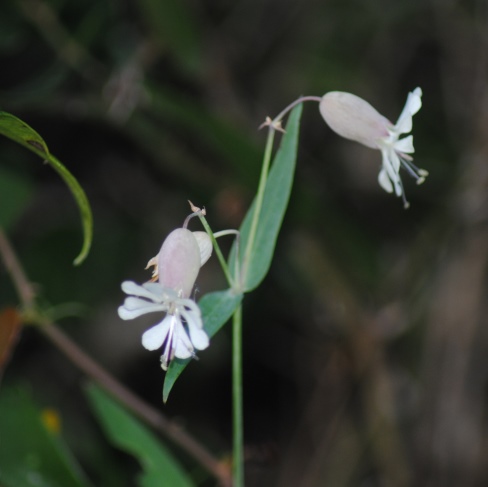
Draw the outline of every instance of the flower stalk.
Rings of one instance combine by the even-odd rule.
[[[234,314],[232,324],[233,328],[232,333],[232,383],[233,405],[233,462],[232,467],[233,487],[244,487],[244,443],[243,420],[243,395],[242,352],[242,305],[239,305]]]

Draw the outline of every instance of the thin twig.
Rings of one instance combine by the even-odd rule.
[[[40,331],[75,365],[104,388],[141,419],[155,429],[171,439],[218,479],[222,487],[231,486],[230,471],[224,462],[221,462],[191,436],[159,411],[142,400],[117,380],[81,349],[54,324],[37,315],[37,319],[33,319]],[[30,311],[31,318],[35,303],[35,292],[3,230],[0,227],[0,252],[14,284],[23,307],[26,311]]]
[[[2,255],[5,266],[11,277],[23,307],[27,310],[32,309],[34,305],[35,293],[33,286],[27,278],[25,273],[2,228],[0,226],[0,254]]]
[[[171,439],[196,460],[208,471],[218,478],[222,486],[230,486],[230,477],[228,467],[213,456],[198,442],[178,425],[173,422],[155,408],[148,404],[123,385],[81,349],[53,323],[46,323],[38,328],[67,358],[88,376],[94,380],[122,403],[137,416],[155,429]]]

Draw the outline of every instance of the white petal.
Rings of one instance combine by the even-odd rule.
[[[206,332],[202,329],[189,325],[189,333],[191,341],[194,347],[199,350],[205,350],[209,345],[209,338]]]
[[[181,299],[178,303],[178,311],[183,314],[187,315],[191,315],[190,319],[194,319],[201,322],[201,311],[196,302],[192,300],[187,299],[183,304]]]
[[[413,145],[413,137],[414,136],[410,135],[394,143],[394,147],[395,151],[403,153],[414,153],[415,151]]]
[[[396,134],[409,133],[412,129],[413,124],[412,121],[412,116],[410,113],[406,112],[407,113],[402,113],[402,114],[399,119],[393,130]]]
[[[175,328],[174,342],[175,350],[175,357],[183,359],[190,358],[193,354],[194,349],[192,343],[185,330],[181,322],[182,321],[178,321]]]
[[[136,297],[131,296],[126,298],[123,305],[127,310],[131,311],[141,309],[149,310],[144,312],[150,312],[154,307],[158,310],[161,308],[162,304],[149,301]]]
[[[179,312],[190,328],[194,327],[197,329],[202,329],[203,327],[203,323],[200,314],[196,314],[189,311],[185,309],[180,309]]]
[[[211,255],[213,249],[211,240],[209,236],[206,232],[200,231],[192,232],[195,237],[198,244],[200,250],[201,266],[203,266],[207,262]]]
[[[191,299],[179,299],[178,302],[178,306],[182,308],[189,309],[190,312],[201,316],[201,311],[199,307],[195,301]]]
[[[388,165],[391,166],[392,172],[389,171],[389,175],[393,180],[396,179],[395,174],[397,177],[400,170],[401,162],[399,157],[395,150],[390,149],[390,150],[385,151],[385,155],[388,162]],[[385,159],[383,159],[383,163],[385,164]],[[387,166],[386,169],[388,170]]]
[[[391,193],[393,192],[393,187],[391,182],[385,170],[382,168],[379,173],[378,177],[378,181],[380,185],[386,192]]]
[[[169,315],[164,318],[163,321],[149,329],[142,335],[142,345],[148,350],[155,350],[160,348],[163,344],[170,330],[174,316]]]
[[[163,311],[167,311],[167,306],[163,304],[156,304],[150,303],[151,305],[147,307],[143,307],[135,309],[128,308],[124,305],[119,307],[118,310],[119,317],[124,320],[128,320],[133,319],[148,313]]]
[[[402,133],[409,133],[412,129],[412,116],[417,113],[420,109],[422,105],[421,99],[422,93],[421,88],[416,88],[414,91],[408,94],[407,101],[403,110],[394,128],[394,131],[399,134]]]
[[[408,98],[407,99],[407,105],[409,105],[411,114],[414,115],[419,111],[422,106],[422,103],[421,99],[422,95],[422,91],[420,87],[417,87],[414,91],[410,93]]]
[[[400,178],[399,174],[400,164],[400,160],[398,156],[393,149],[386,149],[382,151],[383,167],[387,173],[388,177],[393,184],[394,185],[395,193],[399,197],[402,193],[402,187]]]
[[[152,301],[157,300],[157,296],[150,290],[146,289],[145,285],[141,286],[132,281],[124,281],[121,286],[122,290],[127,294],[146,298],[152,300]]]

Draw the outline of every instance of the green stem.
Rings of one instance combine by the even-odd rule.
[[[233,280],[226,261],[218,244],[216,238],[204,216],[200,214],[198,215],[200,220],[211,240],[214,249],[224,273],[230,287],[233,288]],[[231,231],[234,233],[236,231]]]
[[[244,286],[247,274],[249,263],[253,249],[258,224],[263,202],[266,185],[271,159],[275,130],[271,125],[270,125],[263,159],[262,168],[255,203],[255,208],[253,213],[253,217],[245,250],[241,268],[242,284]]]
[[[233,316],[233,348],[232,371],[233,411],[233,466],[232,470],[233,480],[233,487],[244,487],[244,479],[243,428],[243,397],[242,374],[242,305],[239,305]]]

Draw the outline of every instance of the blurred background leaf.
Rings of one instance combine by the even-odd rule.
[[[176,460],[157,438],[144,427],[115,400],[109,396],[101,389],[92,383],[87,389],[87,394],[93,409],[107,436],[114,445],[135,456],[143,469],[143,473],[139,475],[137,485],[144,487],[162,487],[162,485],[188,487],[195,485]]]
[[[87,257],[93,236],[93,220],[89,202],[84,191],[76,179],[63,164],[50,153],[48,148],[41,136],[24,122],[11,114],[4,112],[0,112],[0,134],[1,134],[22,145],[36,154],[46,162],[48,162],[63,179],[68,186],[74,197],[78,205],[82,220],[83,234],[83,243],[82,250],[74,261],[75,265],[79,265]]]
[[[16,390],[8,388],[3,388],[0,398],[0,434],[2,439],[0,443],[0,481],[4,487],[31,487],[40,486],[86,487],[90,484],[64,443],[55,431],[49,429],[48,425],[43,423],[39,409],[34,405],[26,390]]]

